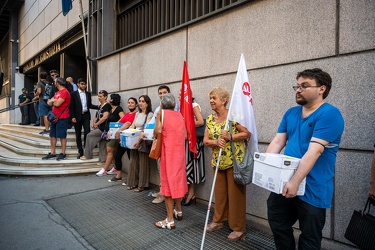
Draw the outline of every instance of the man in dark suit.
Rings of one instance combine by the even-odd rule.
[[[90,130],[90,125],[91,115],[89,109],[98,109],[98,107],[92,104],[91,96],[90,92],[86,91],[87,84],[85,79],[80,78],[77,85],[79,90],[71,92],[71,104],[70,108],[71,120],[74,126],[75,130],[76,138],[76,142],[78,150],[78,154],[77,159],[83,156],[83,149],[81,133],[83,126],[84,132],[84,145],[86,142],[86,137]]]

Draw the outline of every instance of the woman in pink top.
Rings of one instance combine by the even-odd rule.
[[[187,184],[185,163],[186,159],[185,150],[186,130],[184,121],[181,113],[174,110],[176,102],[174,96],[170,94],[167,94],[162,97],[161,104],[161,112],[159,112],[156,119],[157,121],[154,131],[154,137],[156,137],[156,132],[162,130],[162,148],[160,160],[160,176],[161,186],[160,193],[165,196],[165,201],[167,214],[167,218],[165,220],[156,222],[154,226],[164,229],[174,229],[175,227],[173,216],[178,220],[182,220],[181,200],[188,190]],[[174,208],[174,203],[177,206]]]

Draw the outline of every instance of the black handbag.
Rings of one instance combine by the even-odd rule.
[[[66,106],[63,110],[58,117],[51,111],[49,111],[47,115],[47,119],[50,123],[55,124],[57,123],[60,117],[64,112],[68,106]]]
[[[350,222],[347,228],[344,237],[362,249],[367,250],[371,250],[375,249],[375,217],[370,214],[370,210],[371,204],[375,206],[375,201],[369,197],[366,203],[364,210],[354,211],[351,218]]]

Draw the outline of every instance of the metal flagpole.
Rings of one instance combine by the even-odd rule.
[[[216,181],[218,170],[219,165],[222,152],[222,148],[221,147],[218,156],[215,172],[213,180],[212,187],[210,195],[206,217],[203,233],[203,235],[200,249],[203,250],[204,242],[205,242],[206,228],[208,224],[209,215],[211,207],[211,205],[213,197],[214,189]],[[228,127],[228,117],[224,128],[227,129]]]
[[[87,43],[86,38],[86,31],[84,23],[83,9],[82,0],[79,0],[80,4],[80,10],[81,14],[80,16],[82,27],[84,43],[85,51],[87,66],[88,82],[89,86],[88,90],[91,91],[92,91],[92,85],[91,76],[90,63],[88,53]]]

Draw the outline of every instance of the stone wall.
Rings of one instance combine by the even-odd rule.
[[[349,221],[352,211],[363,207],[369,188],[370,168],[375,137],[375,70],[375,1],[367,0],[349,0],[345,1],[325,0],[284,0],[272,1],[265,0],[251,2],[217,16],[199,22],[166,35],[98,60],[98,79],[99,89],[106,89],[111,92],[118,92],[125,98],[147,94],[152,98],[154,108],[158,105],[157,86],[162,83],[170,86],[173,94],[177,95],[181,84],[183,61],[187,61],[193,95],[201,106],[204,117],[211,113],[208,96],[209,91],[212,87],[221,86],[232,92],[241,52],[245,56],[252,90],[260,151],[264,152],[268,144],[274,136],[283,113],[290,107],[295,105],[292,87],[296,82],[296,73],[307,68],[319,67],[330,73],[333,79],[333,86],[327,101],[340,108],[346,123],[336,166],[335,191],[332,208],[327,211],[327,218],[324,234],[325,238],[341,242],[348,243],[344,238],[344,231]],[[253,185],[248,185],[247,213],[257,221],[266,225],[266,202],[269,192]],[[196,195],[200,198],[208,200],[212,183],[210,160],[210,150],[206,148],[206,183],[196,187]],[[157,170],[153,169],[153,182],[158,183]]]

